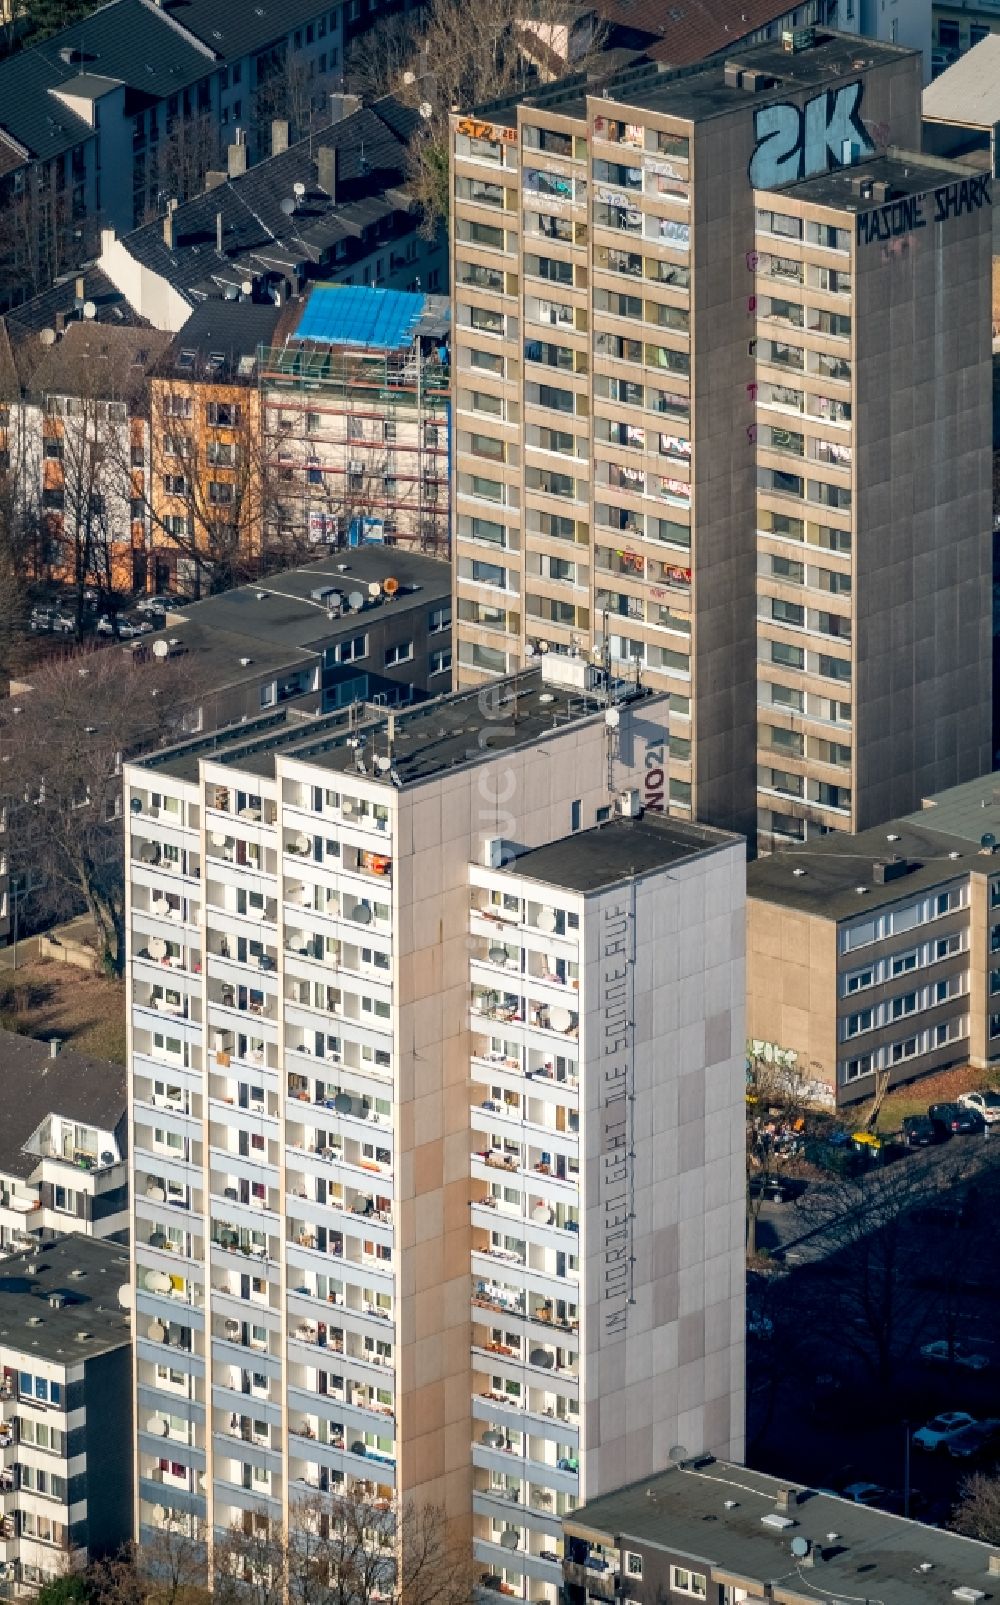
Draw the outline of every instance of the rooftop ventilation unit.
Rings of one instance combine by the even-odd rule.
[[[576,658],[560,653],[547,652],[541,657],[541,675],[543,683],[585,692],[592,690],[597,683],[598,673],[597,669],[582,658]]]
[[[778,1512],[770,1512],[761,1518],[761,1524],[773,1530],[782,1531],[786,1530],[797,1525],[794,1519]]]

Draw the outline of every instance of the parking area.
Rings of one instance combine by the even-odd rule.
[[[929,1147],[909,1151],[884,1170],[857,1178],[814,1178],[794,1201],[762,1205],[757,1242],[771,1251],[748,1277],[749,1464],[780,1475],[793,1475],[838,1492],[856,1483],[876,1484],[875,1502],[902,1511],[908,1500],[910,1514],[946,1525],[964,1480],[972,1470],[994,1470],[1000,1454],[1000,1368],[1000,1248],[994,1224],[1000,1204],[1000,1132],[988,1139],[980,1131],[957,1135]],[[959,1416],[952,1431],[929,1433],[930,1447],[922,1447],[920,1431],[942,1413]],[[966,1417],[987,1427],[959,1436]]]
[[[109,596],[88,588],[84,595],[79,617],[80,630],[85,638],[130,640],[151,632],[164,624],[167,612],[187,605],[188,598],[139,595],[133,597]],[[75,593],[65,588],[51,586],[39,589],[32,601],[26,622],[28,633],[40,642],[48,637],[71,639],[77,634],[78,616],[78,599]]]

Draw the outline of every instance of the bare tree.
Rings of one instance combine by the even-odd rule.
[[[164,383],[154,384],[151,399],[152,483],[145,500],[153,546],[183,563],[190,574],[195,595],[219,592],[302,558],[308,542],[279,516],[284,481],[280,462],[282,435],[264,440],[256,391],[252,387],[223,386],[215,403],[216,434],[210,437],[200,426],[197,414],[207,390]]]
[[[144,1533],[142,1545],[128,1545],[119,1553],[92,1563],[85,1575],[90,1605],[210,1605],[206,1548],[195,1531],[181,1530],[169,1525]]]
[[[474,1570],[468,1546],[451,1536],[443,1508],[432,1503],[405,1502],[402,1506],[370,1497],[361,1486],[343,1486],[329,1496],[317,1494],[295,1504],[294,1523],[284,1550],[288,1593],[293,1605],[425,1605],[467,1605],[472,1598]]]
[[[93,237],[94,219],[74,219],[71,194],[66,190],[41,190],[39,176],[30,170],[16,189],[12,179],[0,191],[0,306],[16,304],[46,290],[59,274],[68,270],[86,254],[85,237]]]
[[[336,73],[315,73],[315,63],[302,53],[277,49],[259,73],[252,101],[251,124],[255,132],[259,151],[266,154],[270,149],[271,123],[276,119],[287,119],[291,143],[307,137],[321,113],[325,122],[330,93],[337,87]]]
[[[204,190],[206,172],[219,168],[221,160],[221,141],[215,119],[209,113],[201,113],[192,117],[177,119],[169,132],[160,143],[157,153],[156,177],[161,197],[183,201],[201,194]]]
[[[994,1545],[1000,1543],[1000,1478],[983,1473],[975,1473],[963,1482],[960,1488],[960,1498],[953,1515],[952,1524],[955,1530],[961,1534]]]
[[[0,781],[7,808],[11,859],[33,866],[43,883],[39,896],[54,913],[86,907],[96,926],[101,961],[108,974],[122,974],[125,956],[123,843],[120,772],[122,759],[181,733],[184,706],[195,688],[182,660],[137,664],[118,648],[77,652],[43,663],[32,676],[30,689],[0,705]]]

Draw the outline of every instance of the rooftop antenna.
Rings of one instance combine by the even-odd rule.
[[[391,771],[394,761],[395,726],[396,722],[394,712],[390,711],[387,716],[387,751],[388,765]]]

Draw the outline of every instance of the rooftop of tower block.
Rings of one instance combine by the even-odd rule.
[[[610,700],[620,705],[656,695],[635,682],[612,679],[606,689],[602,671],[589,671],[580,686],[552,683],[540,666],[394,712],[362,704],[310,720],[285,709],[243,725],[231,727],[143,758],[136,767],[155,769],[187,782],[196,781],[202,758],[262,777],[274,776],[276,756],[292,757],[330,771],[368,776],[390,789],[420,782],[451,769],[495,756],[499,752],[537,744],[567,725],[603,715]]]
[[[978,183],[977,176],[965,165],[943,158],[891,148],[886,152],[871,159],[780,187],[781,197],[852,213],[866,212],[914,196],[922,195],[956,182]]]
[[[742,842],[742,838],[729,832],[647,811],[636,817],[618,817],[525,852],[504,866],[509,874],[586,895]]]
[[[907,47],[817,28],[812,43],[789,52],[778,40],[731,50],[693,68],[657,72],[647,63],[602,76],[599,62],[592,76],[581,73],[474,110],[495,123],[516,123],[516,106],[537,107],[558,116],[585,118],[588,100],[607,99],[611,116],[616,105],[632,107],[696,122],[727,114],[742,106],[757,106],[784,99],[791,92],[818,91],[841,84],[847,76],[910,56],[919,59],[919,53]],[[743,80],[738,84],[727,81],[733,66],[739,68]]]

